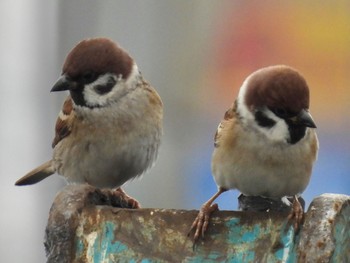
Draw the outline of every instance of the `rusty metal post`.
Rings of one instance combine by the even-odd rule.
[[[214,214],[206,236],[194,247],[191,239],[188,235],[189,227],[199,211],[194,211],[159,209],[129,209],[112,207],[113,200],[105,193],[88,186],[66,186],[57,196],[51,209],[47,227],[45,244],[47,253],[48,262],[204,262],[350,262],[350,196],[331,194],[324,194],[314,199],[306,214],[305,221],[299,233],[295,235],[293,227],[287,222],[287,212],[247,212],[219,211]]]

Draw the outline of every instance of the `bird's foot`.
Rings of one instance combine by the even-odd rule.
[[[296,196],[294,196],[291,210],[290,214],[288,216],[288,220],[290,221],[294,221],[294,224],[295,232],[298,232],[301,224],[303,223],[304,216],[304,212],[303,208],[298,199]]]
[[[111,193],[112,205],[115,206],[119,207],[126,208],[136,209],[141,208],[140,204],[137,200],[130,196],[125,193],[121,188],[117,188],[117,189],[111,191]]]
[[[214,212],[219,210],[217,204],[215,203],[216,204],[205,203],[201,208],[196,218],[192,224],[189,234],[194,230],[194,235],[193,240],[194,244],[197,242],[200,237],[200,235],[203,239],[209,224],[211,214]]]

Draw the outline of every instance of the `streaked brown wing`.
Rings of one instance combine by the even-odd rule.
[[[55,136],[52,143],[52,148],[54,148],[62,139],[66,137],[71,133],[72,125],[72,121],[74,117],[73,104],[72,100],[70,96],[68,96],[64,103],[61,111],[60,112],[56,122],[55,129]]]
[[[220,123],[218,126],[217,130],[214,137],[214,147],[219,147],[219,141],[221,136],[221,132],[225,124],[228,121],[234,118],[235,114],[236,114],[235,112],[236,108],[236,104],[233,105],[233,106],[228,109],[225,113],[224,118]]]

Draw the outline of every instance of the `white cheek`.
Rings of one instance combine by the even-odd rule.
[[[258,125],[252,112],[248,108],[244,102],[244,98],[246,93],[247,88],[247,84],[251,76],[248,76],[241,86],[238,96],[237,101],[239,113],[242,117],[242,121],[247,127],[251,127],[256,130],[264,134],[269,140],[276,142],[287,142],[290,138],[288,127],[285,121],[275,115],[267,109],[264,110],[264,114],[268,117],[276,122],[276,123],[272,128],[268,128],[262,127]]]
[[[133,89],[136,85],[139,80],[140,73],[136,64],[134,63],[132,70],[129,76],[126,80],[123,80],[121,74],[118,78],[112,74],[105,74],[101,76],[95,81],[85,86],[84,91],[83,89],[83,94],[85,101],[88,106],[104,106],[108,104],[117,100],[122,97],[127,93],[129,89]],[[114,87],[108,93],[104,94],[100,94],[95,90],[95,86],[100,85],[105,85],[111,77],[115,79],[116,83]]]
[[[278,142],[287,142],[290,138],[288,127],[285,121],[274,116],[274,118],[271,117],[271,116],[267,116],[272,119],[277,122],[276,123],[272,128],[267,129],[259,126],[259,130],[263,132],[270,140]]]
[[[138,66],[134,62],[132,69],[132,70],[129,77],[128,78],[125,83],[127,87],[128,86],[130,87],[134,86],[134,85],[138,80],[140,73],[138,69]]]
[[[290,138],[288,127],[286,123],[283,119],[281,119],[276,116],[271,112],[267,110],[263,112],[266,116],[275,121],[275,125],[273,127],[269,128],[259,126],[255,119],[253,115],[250,111],[240,111],[241,114],[243,118],[242,120],[249,129],[249,127],[256,131],[265,135],[270,141],[277,142],[287,142]]]
[[[239,110],[239,114],[242,116],[242,120],[245,124],[254,120],[254,116],[253,115],[246,105],[244,101],[245,93],[246,93],[247,85],[248,82],[250,77],[247,77],[247,78],[243,83],[240,89],[237,99],[237,105]]]
[[[97,80],[85,86],[84,90],[83,91],[83,95],[87,105],[90,106],[95,106],[97,105],[102,106],[108,104],[112,97],[114,97],[116,92],[118,92],[118,85],[123,85],[123,81],[121,81],[121,78],[118,79],[115,86],[111,89],[111,91],[105,94],[100,94],[96,92],[95,87],[95,86],[100,85],[104,85],[109,81],[107,80],[111,77],[115,78],[113,75],[109,74],[105,74],[97,79]]]
[[[90,84],[85,86],[83,93],[83,95],[87,105],[89,106],[100,105],[104,103],[105,103],[105,98],[103,98],[103,96],[98,95],[94,90],[94,83],[92,83]]]

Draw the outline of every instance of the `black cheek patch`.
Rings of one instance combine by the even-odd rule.
[[[273,120],[269,118],[261,111],[256,111],[254,117],[255,115],[255,119],[259,126],[267,128],[270,128],[274,126],[276,122]]]
[[[71,96],[75,104],[81,106],[86,106],[86,103],[84,99],[83,92],[83,87],[81,84],[77,89],[71,90],[70,91]]]
[[[298,142],[305,136],[306,130],[307,128],[304,126],[299,125],[295,125],[291,123],[287,122],[290,136],[290,140],[288,141],[290,144],[294,144]]]
[[[116,81],[113,77],[109,77],[107,82],[104,84],[94,86],[94,90],[97,91],[95,92],[101,95],[105,94],[111,91],[114,86],[115,86],[116,82]]]

